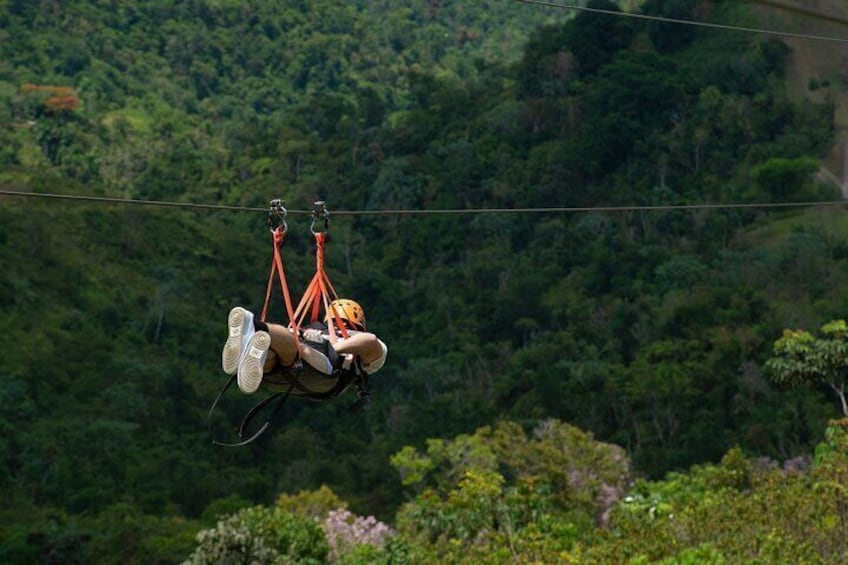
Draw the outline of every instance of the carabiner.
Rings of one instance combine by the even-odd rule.
[[[328,230],[329,218],[329,212],[325,205],[325,201],[315,201],[313,204],[312,219],[310,227],[310,231],[313,235],[317,235],[314,228],[319,216],[323,217],[324,229],[325,234]]]
[[[286,221],[287,211],[284,205],[284,201],[280,199],[275,199],[270,201],[270,206],[268,218],[268,225],[271,232],[275,234],[278,228],[282,228],[282,232],[284,235],[287,231],[287,223]]]

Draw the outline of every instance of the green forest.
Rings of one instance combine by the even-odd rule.
[[[0,559],[3,563],[558,564],[843,563],[848,561],[848,325],[848,221],[839,188],[816,173],[837,142],[837,93],[846,88],[844,71],[798,86],[786,77],[794,49],[780,36],[730,29],[766,26],[746,3],[733,0],[562,1],[586,11],[511,0],[290,0],[0,0],[0,489]],[[273,250],[266,210],[273,198],[286,201],[288,232],[282,251],[292,294],[303,293],[316,267],[308,210],[320,199],[330,211],[325,265],[339,295],[357,299],[389,351],[385,367],[370,379],[371,403],[353,414],[354,391],[321,403],[291,399],[266,435],[242,449],[213,445],[212,439],[233,439],[243,416],[259,400],[230,389],[208,427],[206,413],[227,378],[220,366],[230,307],[262,308]],[[278,290],[269,317],[287,322]],[[708,21],[713,27],[682,25],[672,20]]]

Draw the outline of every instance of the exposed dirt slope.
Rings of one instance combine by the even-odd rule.
[[[820,36],[844,38],[845,42],[783,37],[782,40],[792,48],[792,54],[787,71],[788,86],[793,96],[800,98],[804,97],[817,102],[833,101],[835,107],[836,133],[836,143],[828,155],[824,156],[824,169],[820,178],[836,181],[841,186],[844,197],[848,198],[848,0],[746,0],[763,28]]]

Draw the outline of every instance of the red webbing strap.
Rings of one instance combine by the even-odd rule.
[[[262,309],[260,320],[264,322],[266,319],[268,309],[270,302],[271,293],[274,282],[274,278],[275,272],[278,276],[283,295],[289,321],[293,320],[293,313],[292,304],[289,291],[286,280],[281,253],[285,232],[282,227],[277,227],[273,232],[273,258],[267,286],[265,302]]]
[[[294,314],[290,324],[290,328],[299,328],[302,324],[304,320],[306,311],[306,306],[310,303],[315,291],[314,289],[317,285],[316,279],[313,277],[302,297],[297,307],[294,311]]]
[[[326,238],[326,233],[319,232],[314,234],[316,242],[316,271],[292,317],[291,327],[298,328],[303,324],[308,314],[312,323],[320,319],[321,305],[326,313],[331,311],[330,301],[337,299],[336,293],[324,268],[324,249]],[[344,338],[348,337],[348,332],[334,308],[330,318]],[[335,341],[335,332],[329,331],[331,341]]]

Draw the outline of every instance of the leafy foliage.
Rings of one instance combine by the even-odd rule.
[[[338,512],[346,509],[346,503],[326,485],[322,485],[319,489],[312,491],[303,490],[294,495],[284,493],[279,496],[276,502],[276,507],[304,519],[323,520],[331,511]]]
[[[578,533],[593,523],[605,521],[607,512],[624,492],[629,478],[629,462],[620,448],[595,441],[591,436],[559,421],[547,421],[537,427],[531,440],[515,423],[503,422],[493,429],[484,426],[472,436],[460,435],[451,441],[429,440],[426,456],[407,448],[396,454],[391,461],[407,479],[420,477],[416,499],[402,507],[397,517],[399,534],[414,545],[428,547],[426,562],[471,562],[485,557],[506,562],[518,553],[534,554],[544,562],[556,562],[558,553],[568,550],[575,543]],[[421,469],[421,459],[429,461],[429,474],[409,475],[409,469]],[[423,479],[432,486],[423,486]]]
[[[837,540],[844,518],[843,493],[836,485],[846,470],[842,465],[817,465],[809,471],[775,468],[772,462],[744,460],[738,451],[730,451],[719,466],[709,465],[695,469],[692,474],[670,476],[666,481],[638,485],[614,514],[611,531],[581,554],[586,561],[600,563],[641,562],[687,563],[700,554],[708,558],[708,562],[758,562],[771,563],[794,562],[825,563],[841,561],[846,555],[845,543]],[[829,430],[829,435],[845,435],[838,421]]]
[[[320,528],[312,521],[299,519],[279,509],[269,509],[259,506],[245,509],[219,522],[215,528],[201,531],[197,536],[198,546],[185,562],[189,564],[248,563],[287,563],[307,565],[325,563],[328,549]]]
[[[728,451],[719,464],[698,465],[683,473],[672,473],[660,481],[637,480],[622,499],[611,500],[611,515],[597,523],[580,519],[581,510],[561,505],[561,472],[557,465],[542,465],[531,476],[501,463],[500,472],[477,467],[467,468],[457,458],[444,469],[457,477],[439,488],[426,488],[398,513],[399,530],[387,539],[390,529],[372,518],[357,517],[345,510],[329,512],[323,527],[331,547],[331,563],[513,563],[653,563],[676,564],[703,563],[827,563],[843,561],[848,551],[844,541],[846,511],[844,482],[848,471],[846,421],[831,421],[813,465],[787,462],[782,469],[772,460],[748,457],[737,447]],[[439,454],[444,447],[457,447],[462,454],[472,442],[478,452],[527,454],[549,443],[552,429],[569,434],[566,444],[572,470],[579,461],[594,469],[621,462],[597,456],[610,450],[561,422],[547,422],[547,439],[508,434],[515,424],[502,423],[496,431],[481,429],[473,436],[458,436],[452,440],[433,440],[430,451]],[[411,451],[407,448],[397,455],[394,463],[402,468]],[[586,458],[586,446],[592,448],[596,455]]]
[[[783,336],[774,343],[775,356],[767,361],[767,366],[773,372],[774,378],[780,385],[795,386],[802,384],[825,384],[836,396],[839,401],[843,416],[848,416],[848,403],[845,396],[846,377],[848,377],[848,346],[845,341],[848,336],[848,326],[844,320],[835,320],[821,327],[822,338],[815,338],[808,332],[801,330],[784,330]]]

